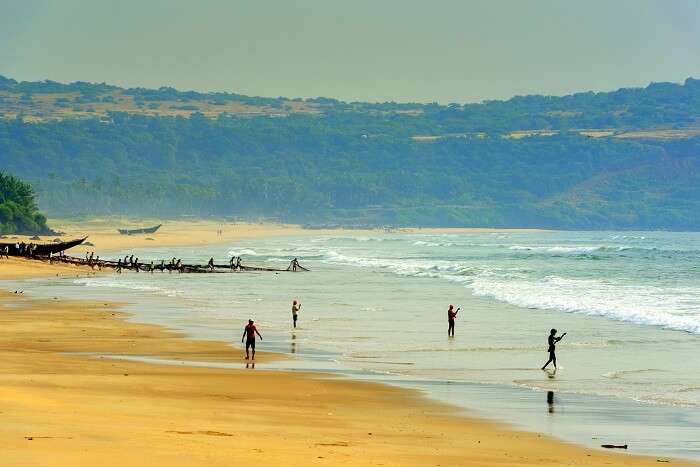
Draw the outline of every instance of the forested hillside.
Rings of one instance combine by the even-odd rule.
[[[14,177],[0,172],[0,234],[11,234],[15,233],[32,234],[48,234],[52,231],[46,226],[46,217],[38,212],[35,202],[33,192],[30,185],[19,180]]]
[[[22,83],[0,78],[0,108],[8,118],[0,119],[0,167],[33,183],[42,208],[54,215],[95,214],[124,214],[158,216],[211,215],[230,217],[274,217],[290,222],[354,224],[512,226],[586,228],[700,229],[700,81],[689,79],[682,85],[660,84],[609,93],[583,93],[565,97],[523,96],[508,101],[466,105],[345,103],[329,99],[302,100],[253,98],[231,94],[182,93],[168,88],[151,91],[90,84]],[[77,111],[97,98],[101,104],[106,96],[138,96],[147,105],[117,112],[103,105],[100,115],[86,116]],[[82,97],[75,114],[52,114],[48,103],[69,92]],[[192,102],[216,108],[216,100],[259,109],[260,113],[200,112]],[[192,109],[185,115],[172,115],[157,109],[177,104]],[[26,119],[21,112],[21,100],[39,113]]]

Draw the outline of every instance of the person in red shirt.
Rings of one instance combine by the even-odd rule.
[[[454,337],[454,329],[455,321],[457,314],[460,310],[461,308],[454,309],[454,305],[450,304],[448,310],[447,315],[448,313],[448,337]]]
[[[249,358],[249,349],[252,348],[252,358],[254,361],[255,355],[255,335],[257,334],[261,340],[263,339],[256,327],[253,320],[249,318],[248,324],[245,326],[241,341],[242,343],[244,338],[246,338],[246,355],[245,359],[248,360]]]

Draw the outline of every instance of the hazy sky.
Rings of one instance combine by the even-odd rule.
[[[165,85],[183,89],[232,91],[250,95],[304,97],[327,96],[346,100],[467,102],[535,93],[560,94],[584,90],[608,90],[620,87],[643,86],[652,81],[681,81],[690,76],[700,77],[700,0],[556,0],[546,1],[390,0],[186,1],[110,0],[0,0],[0,74],[20,80],[101,81],[126,86],[159,87]]]

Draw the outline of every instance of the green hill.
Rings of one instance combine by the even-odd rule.
[[[608,93],[582,93],[563,97],[531,96],[467,105],[347,103],[323,98],[301,100],[247,97],[236,94],[181,92],[165,87],[158,90],[124,89],[102,84],[19,83],[0,77],[0,166],[33,183],[41,206],[52,215],[121,213],[152,216],[209,215],[236,217],[271,217],[303,223],[517,226],[581,228],[700,229],[700,80],[687,79],[684,84],[659,83],[640,89],[624,89]],[[70,109],[57,114],[55,103],[71,94]],[[126,106],[124,98],[143,105]],[[94,112],[82,111],[92,104]]]

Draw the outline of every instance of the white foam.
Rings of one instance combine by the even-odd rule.
[[[615,284],[599,280],[570,279],[552,276],[540,280],[526,279],[501,278],[487,274],[481,274],[467,285],[477,295],[491,297],[520,307],[546,309],[597,316],[644,325],[653,325],[700,334],[700,316],[697,312],[700,307],[700,288],[691,287],[675,288],[660,288],[647,285],[643,286]]]
[[[700,334],[700,287],[656,287],[648,285],[629,285],[607,280],[577,279],[554,276],[539,278],[532,277],[532,271],[524,268],[499,268],[473,265],[463,262],[432,259],[373,258],[328,250],[325,255],[324,262],[377,269],[405,276],[437,278],[463,284],[479,296],[486,296],[514,305],[525,308],[545,309],[596,316],[643,325],[661,326],[666,328]],[[579,254],[609,247],[584,246],[572,247],[554,246],[528,247],[514,244],[511,249],[539,248],[543,251]]]
[[[176,290],[156,286],[140,282],[134,282],[130,280],[116,280],[109,277],[103,278],[79,278],[74,280],[73,283],[91,287],[99,287],[124,289],[149,292],[161,295],[171,296],[175,296],[181,293]]]
[[[233,248],[228,251],[228,255],[231,256],[241,256],[245,255],[252,256],[256,256],[259,254],[254,250],[249,248],[245,248],[237,249]]]
[[[438,247],[448,247],[455,246],[456,244],[452,242],[439,242],[425,241],[420,240],[412,242],[415,247],[416,246]]]
[[[533,246],[513,245],[508,248],[509,250],[524,251],[539,253],[570,254],[589,254],[605,248],[601,246]]]

